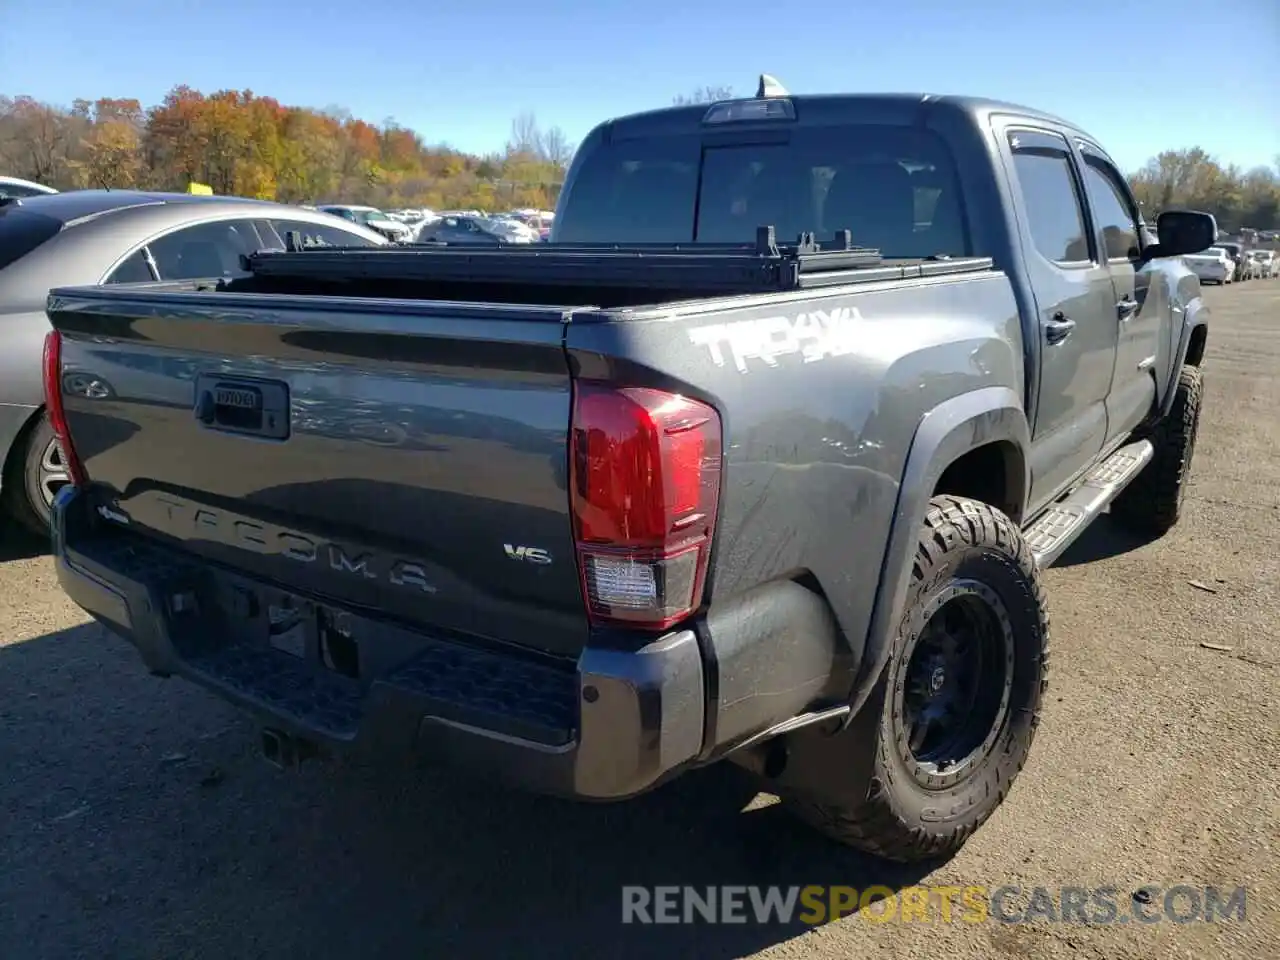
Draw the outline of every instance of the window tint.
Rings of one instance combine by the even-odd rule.
[[[282,247],[285,234],[291,230],[302,234],[306,245],[363,247],[376,246],[376,242],[364,236],[347,231],[334,224],[319,224],[301,221],[273,220],[271,225],[279,235]]]
[[[1085,178],[1090,199],[1102,240],[1102,246],[1108,259],[1136,258],[1140,254],[1137,224],[1129,209],[1128,201],[1120,191],[1111,173],[1104,164],[1091,157],[1086,157]]]
[[[116,267],[103,283],[109,284],[143,282],[150,282],[155,280],[147,263],[145,251],[141,249],[134,253]]]
[[[577,171],[559,223],[558,239],[568,242],[685,242],[692,241],[700,146],[694,138],[669,138],[618,142],[608,146],[597,146]]]
[[[1017,176],[1028,220],[1027,226],[1036,249],[1049,260],[1060,262],[1088,261],[1090,257],[1082,209],[1067,155],[1047,150],[1014,150],[1014,160]]]
[[[969,250],[955,175],[944,144],[926,131],[896,127],[792,128],[787,142],[730,144],[703,148],[695,137],[670,137],[594,148],[580,168],[557,222],[557,238],[570,241],[753,243],[758,226],[773,225],[781,239],[790,240],[806,231],[830,240],[838,230],[851,230],[855,244],[877,247],[888,257],[921,257],[936,254],[966,255]]]
[[[246,275],[239,262],[239,254],[251,254],[260,245],[250,220],[200,224],[178,230],[150,243],[149,247],[162,280],[187,279],[211,279],[221,277],[237,277]]]
[[[0,270],[14,263],[60,232],[62,225],[60,221],[43,215],[31,213],[15,206],[0,206]]]

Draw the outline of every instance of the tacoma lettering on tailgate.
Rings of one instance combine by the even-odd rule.
[[[188,524],[192,533],[228,545],[267,555],[283,557],[301,563],[322,565],[334,573],[372,580],[384,580],[394,586],[405,587],[433,595],[437,588],[428,581],[423,563],[370,550],[360,550],[329,541],[310,537],[295,531],[167,497],[156,497],[170,520]]]

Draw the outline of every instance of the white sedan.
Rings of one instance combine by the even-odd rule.
[[[1254,262],[1254,273],[1256,277],[1270,279],[1276,277],[1280,271],[1280,259],[1273,250],[1256,249],[1249,253]]]
[[[1200,253],[1183,257],[1186,263],[1197,275],[1201,281],[1211,281],[1220,284],[1232,283],[1234,264],[1230,257],[1224,249],[1219,247],[1210,247]]]

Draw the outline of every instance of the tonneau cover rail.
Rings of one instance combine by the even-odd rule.
[[[795,242],[779,244],[773,227],[760,227],[755,244],[647,244],[561,243],[481,247],[434,243],[367,248],[309,247],[255,253],[243,258],[252,280],[224,282],[222,290],[261,289],[253,280],[320,282],[330,284],[353,284],[373,280],[405,284],[524,285],[555,288],[642,288],[653,293],[697,291],[702,295],[786,292],[845,283],[988,270],[993,266],[989,257],[885,262],[879,250],[854,246],[848,230],[839,232],[835,241],[818,243],[813,234],[802,234]]]

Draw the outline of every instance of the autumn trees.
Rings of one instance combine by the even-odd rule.
[[[64,189],[96,187],[184,190],[191,181],[210,185],[215,192],[294,202],[337,200],[390,206],[467,207],[523,206],[552,208],[573,148],[560,129],[541,130],[532,114],[522,114],[513,125],[512,141],[503,153],[480,158],[443,146],[427,146],[419,135],[389,120],[378,127],[339,110],[321,111],[289,106],[248,91],[221,91],[208,95],[180,85],[148,111],[135,100],[78,101],[66,110],[25,97],[0,97],[0,171]]]
[[[1221,166],[1205,150],[1198,148],[1163,151],[1130,178],[1136,196],[1150,217],[1167,208],[1179,207],[1210,211],[1217,217],[1220,227],[1233,231],[1243,227],[1266,230],[1280,228],[1280,156],[1273,169],[1261,166],[1246,171],[1234,166]]]
[[[377,126],[339,110],[320,111],[286,105],[248,91],[219,91],[208,95],[181,85],[150,110],[129,99],[78,100],[66,110],[25,97],[0,97],[0,172],[63,188],[106,187],[184,190],[191,181],[209,184],[217,192],[296,202],[336,200],[391,206],[486,209],[553,206],[574,147],[559,128],[542,129],[531,112],[514,118],[505,150],[486,157],[473,156],[447,147],[426,145],[418,134],[389,120]],[[1211,211],[1225,229],[1280,227],[1280,165],[1245,170],[1220,164],[1202,148],[1163,151],[1130,178],[1148,218],[1173,205]],[[673,98],[676,104],[705,103],[734,96],[729,86],[707,86]]]

